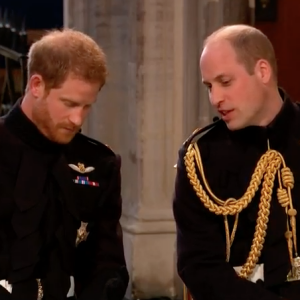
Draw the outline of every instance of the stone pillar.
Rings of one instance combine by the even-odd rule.
[[[85,133],[108,144],[122,156],[122,180],[123,214],[121,222],[123,227],[125,252],[131,279],[126,298],[145,299],[160,297],[181,298],[182,284],[176,273],[175,228],[172,211],[172,197],[176,170],[172,167],[177,162],[177,152],[182,143],[195,128],[210,123],[214,115],[207,98],[207,91],[202,87],[198,63],[204,37],[214,28],[222,25],[224,16],[223,6],[213,7],[213,3],[226,1],[170,0],[64,0],[65,26],[75,28],[88,34],[97,41],[106,53],[110,75],[107,83],[101,92],[98,99],[84,128]]]
[[[145,299],[162,296],[176,298],[178,294],[176,286],[178,279],[176,270],[175,229],[171,205],[175,173],[173,166],[176,162],[178,149],[187,135],[196,125],[197,114],[193,115],[194,123],[190,116],[185,127],[185,104],[194,112],[194,106],[189,104],[189,100],[184,98],[184,81],[183,0],[149,0],[145,1],[127,0],[101,0],[96,1],[68,0],[67,6],[70,16],[65,17],[67,26],[82,30],[98,41],[107,55],[109,71],[110,75],[107,84],[101,92],[84,129],[85,133],[110,145],[114,150],[122,155],[122,178],[123,214],[121,222],[123,228],[125,252],[131,280],[126,298],[136,298]],[[82,11],[80,18],[78,9]]]
[[[124,165],[127,174],[124,178],[124,211],[122,221],[127,260],[131,276],[131,294],[134,299],[145,299],[164,296],[173,298],[177,296],[175,285],[176,278],[175,265],[175,226],[171,207],[171,203],[175,171],[172,167],[176,161],[177,150],[183,138],[183,19],[182,12],[183,0],[148,0],[146,1],[135,1],[133,6],[130,33],[130,46],[127,70],[130,89],[127,106],[130,123],[127,124],[128,137],[131,141],[126,152],[127,160]],[[130,170],[132,175],[128,177]]]

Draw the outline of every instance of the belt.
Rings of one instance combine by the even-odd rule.
[[[75,286],[74,277],[72,276],[70,276],[70,287],[68,292],[66,296],[67,298],[71,297],[70,298],[75,296]],[[0,280],[0,285],[6,289],[9,293],[12,293],[12,290],[13,286],[6,280]],[[42,300],[43,296],[43,290],[42,285],[40,279],[37,279],[38,287],[38,295],[37,300]]]

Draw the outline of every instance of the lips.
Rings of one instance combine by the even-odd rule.
[[[234,110],[235,109],[230,109],[232,110],[220,110],[218,111],[220,114],[223,120],[226,121],[230,120],[231,115]]]
[[[76,130],[77,129],[71,128],[63,127],[63,129],[70,132],[71,133],[75,132]]]

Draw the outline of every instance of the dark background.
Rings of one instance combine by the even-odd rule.
[[[12,11],[19,16],[26,16],[26,29],[40,29],[61,28],[63,25],[63,0],[0,0],[0,5],[1,9],[7,8]]]

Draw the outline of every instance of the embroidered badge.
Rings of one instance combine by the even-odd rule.
[[[82,163],[78,163],[77,165],[71,164],[69,164],[69,167],[73,169],[73,170],[82,174],[89,173],[95,170],[95,168],[90,166],[91,167],[84,167],[86,166]]]
[[[72,181],[74,181],[74,183],[83,185],[98,186],[99,186],[99,183],[97,182],[89,181],[89,177],[80,176],[76,176],[78,177]]]
[[[89,234],[88,230],[87,232],[87,227],[88,223],[85,222],[81,222],[81,226],[80,227],[77,231],[76,244],[77,247],[81,242],[86,240]]]

